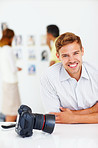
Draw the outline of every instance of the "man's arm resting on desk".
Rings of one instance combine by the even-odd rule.
[[[65,109],[65,110],[61,108],[61,112],[57,112],[59,113],[56,112],[52,112],[51,114],[55,114],[56,118],[56,123],[65,123],[67,124],[70,123],[68,124],[73,123],[98,123],[98,104],[97,102],[94,106],[88,109],[86,109],[78,111],[74,112],[76,111],[72,111],[68,109]]]
[[[81,110],[70,110],[75,114],[85,114],[98,113],[98,101],[96,104],[89,108]],[[61,106],[60,110],[63,112],[66,111],[66,108],[62,108]]]
[[[84,114],[81,115],[77,114],[79,115],[72,113],[72,110],[71,112],[68,108],[65,112],[57,112],[59,113],[55,112],[56,113],[52,112],[51,114],[54,114],[56,117],[56,123],[60,123],[64,124],[65,122],[65,124],[80,123],[98,123],[98,113],[86,114],[82,115]]]

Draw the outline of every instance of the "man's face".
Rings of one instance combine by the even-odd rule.
[[[47,32],[47,39],[50,40],[51,40],[51,34]]]
[[[82,57],[84,53],[83,47],[82,49],[80,49],[80,45],[76,42],[72,42],[74,43],[69,43],[69,44],[62,47],[59,51],[59,53],[57,53],[57,56],[62,63],[64,67],[69,74],[70,76],[74,78],[78,76],[79,78],[81,74],[82,62]]]

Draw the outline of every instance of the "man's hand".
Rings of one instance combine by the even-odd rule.
[[[73,121],[74,117],[74,115],[71,110],[70,110],[66,108],[66,109],[63,110],[63,111],[56,113],[58,112],[51,112],[51,114],[54,114],[56,118],[56,123],[64,123],[62,124],[66,123],[67,124],[74,123],[74,119]]]

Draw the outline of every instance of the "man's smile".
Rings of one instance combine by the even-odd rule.
[[[67,65],[71,68],[76,68],[78,64],[79,63],[75,63],[73,64],[69,64]]]

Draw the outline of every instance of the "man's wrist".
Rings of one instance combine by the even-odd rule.
[[[73,114],[71,120],[71,124],[73,124],[78,123],[79,119],[78,120],[79,116],[80,115]]]
[[[98,113],[98,101],[91,109],[91,113]]]

